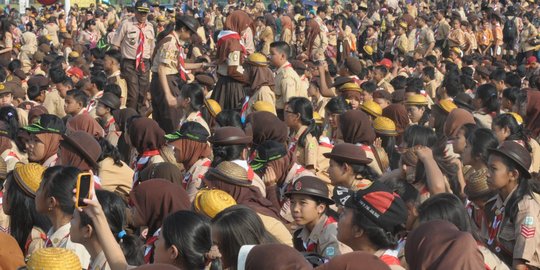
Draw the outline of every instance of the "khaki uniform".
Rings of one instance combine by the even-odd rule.
[[[70,240],[70,228],[72,224],[68,223],[60,227],[57,231],[53,231],[52,227],[47,234],[47,240],[45,244],[46,247],[64,248],[74,252],[78,257],[80,261],[82,266],[89,265],[90,261],[90,255],[84,246],[80,244],[75,243]]]
[[[96,27],[99,32],[101,36],[105,36],[107,34],[107,30],[104,23],[103,23],[101,19],[99,19],[95,21],[96,23]]]
[[[186,173],[184,176],[183,183],[185,189],[188,195],[191,202],[193,201],[202,184],[202,180],[205,174],[208,170],[211,164],[211,160],[207,158],[203,158],[198,160]]]
[[[289,231],[281,221],[275,218],[261,214],[257,213],[257,214],[261,219],[266,230],[278,240],[278,242],[292,247],[293,245],[292,241],[292,237]]]
[[[45,242],[47,239],[47,234],[37,226],[33,226],[31,231],[28,237],[26,245],[25,244],[26,250],[24,251],[25,255],[25,259],[27,259],[36,251],[40,249],[45,248]]]
[[[59,45],[58,33],[59,29],[58,25],[54,23],[49,23],[44,26],[51,38],[51,41],[54,47],[58,47]]]
[[[276,101],[276,99],[274,91],[268,86],[263,86],[257,90],[250,98],[248,102],[247,115],[249,115],[253,110],[253,105],[258,101],[263,101],[267,102],[271,104],[275,107]]]
[[[465,40],[465,33],[460,29],[453,29],[449,34],[448,38],[448,43],[449,47],[459,47],[460,49],[464,49],[466,41]]]
[[[522,52],[526,52],[534,50],[536,46],[531,45],[529,42],[530,40],[535,38],[536,37],[538,33],[536,27],[531,23],[529,23],[529,25],[524,27],[522,31],[521,30],[520,43],[520,51]]]
[[[167,134],[173,132],[177,129],[182,113],[181,109],[177,107],[170,107],[167,102],[166,96],[163,85],[159,78],[159,72],[163,72],[166,76],[168,86],[173,97],[178,97],[180,93],[180,88],[184,83],[180,77],[179,72],[180,66],[179,57],[182,52],[181,49],[184,42],[180,40],[174,31],[163,39],[159,44],[153,59],[152,69],[152,78],[150,90],[152,97],[152,117]]]
[[[209,133],[210,134],[212,134],[208,125],[202,116],[200,112],[192,112],[186,117],[181,120],[178,126],[182,126],[183,123],[188,122],[196,122],[202,125]]]
[[[309,232],[307,228],[303,227],[298,230],[294,233],[295,238],[293,240],[295,248],[299,251],[306,252],[304,251],[315,253],[326,258],[331,258],[341,254],[340,247],[340,243],[337,239],[337,221],[333,218],[323,214],[311,232]]]
[[[448,22],[444,18],[440,21],[439,21],[438,25],[435,29],[434,33],[434,37],[437,42],[440,42],[448,38],[451,28]]]
[[[116,130],[115,120],[114,117],[111,117],[105,125],[104,128],[105,133],[105,137],[113,146],[117,146],[119,138],[120,138],[121,134],[121,132]]]
[[[389,74],[384,78],[378,83],[377,82],[377,87],[387,91],[390,93],[392,93],[394,92],[394,88],[393,87],[390,83],[391,79],[392,79],[390,74]]]
[[[61,97],[57,89],[52,89],[47,93],[43,103],[43,106],[48,110],[49,114],[53,114],[59,117],[59,118],[63,118],[66,114],[64,110],[64,108],[65,100]]]
[[[329,41],[327,35],[323,33],[320,33],[314,40],[313,44],[312,45],[310,59],[314,60],[318,60],[320,61],[325,60],[325,53],[327,48],[329,44]]]
[[[513,221],[510,220],[510,217],[506,216],[503,208],[508,202],[515,190],[508,195],[504,202],[499,194],[487,202],[484,211],[490,226],[487,232],[483,231],[483,238],[488,239],[486,246],[501,258],[506,264],[511,266],[514,260],[523,260],[527,265],[540,268],[540,239],[537,234],[540,230],[540,195],[535,193],[533,198],[527,193],[517,204],[517,211]],[[494,239],[490,239],[490,231],[496,231],[496,235]]]
[[[133,180],[134,172],[126,163],[122,162],[122,168],[114,164],[114,160],[111,158],[106,158],[99,162],[99,175],[98,175],[101,180],[101,188],[112,192],[116,192],[120,194],[128,195],[131,190],[133,184]]]
[[[127,82],[128,94],[126,106],[134,109],[140,112],[143,110],[149,85],[150,60],[155,46],[155,38],[153,26],[148,22],[141,28],[144,36],[143,57],[142,65],[144,65],[144,70],[141,65],[136,70],[136,53],[139,45],[140,31],[139,24],[135,17],[123,21],[115,33],[112,39],[112,45],[119,47],[122,54],[123,59],[121,67],[122,73]]]
[[[108,84],[115,84],[119,86],[121,90],[121,104],[120,109],[126,108],[126,104],[128,92],[126,80],[121,77],[121,71],[119,70],[108,76],[107,81]]]
[[[89,266],[89,269],[96,270],[109,270],[111,269],[108,264],[106,257],[103,251],[101,251],[96,258],[93,258]]]
[[[307,128],[306,126],[303,126],[292,136],[290,146],[289,144],[289,149],[295,153],[297,162],[301,165],[305,167],[310,166],[317,167],[318,147],[318,142],[316,138],[309,134],[305,137],[305,147],[300,146],[298,142],[299,138],[303,135]]]
[[[416,29],[420,32],[415,33],[416,37],[416,42],[415,40],[416,46],[416,52],[422,55],[425,55],[427,51],[430,44],[435,42],[433,31],[429,28],[429,27],[425,26],[420,29]]]
[[[283,110],[286,104],[291,97],[299,96],[302,91],[302,85],[299,77],[290,64],[291,63],[287,63],[278,69],[276,73],[275,80],[275,86],[274,90],[276,97],[276,108],[279,110]]]
[[[278,188],[278,200],[282,206],[280,210],[280,214],[282,218],[291,223],[295,220],[292,217],[290,206],[290,199],[285,197],[285,192],[289,190],[290,186],[294,184],[297,179],[304,176],[315,176],[312,172],[306,169],[302,166],[296,163],[295,162],[287,174],[283,183]]]
[[[435,98],[436,94],[436,91],[440,84],[434,79],[425,84],[425,88],[426,92],[431,98]]]
[[[392,51],[394,54],[405,55],[410,52],[409,45],[409,40],[406,34],[404,32],[403,34],[397,37],[394,42],[394,46]]]
[[[21,162],[25,164],[28,163],[27,154],[20,152],[17,147],[13,141],[11,141],[12,148],[11,146],[11,148],[4,151],[0,156],[6,162],[7,170],[8,172],[12,171],[17,163]]]
[[[411,30],[408,35],[408,47],[409,51],[413,51],[416,50],[416,32],[418,32],[420,31],[416,28],[415,28]]]
[[[92,118],[96,118],[97,117],[96,112],[98,101],[103,95],[103,91],[99,91],[97,94],[90,98],[90,99],[86,108],[86,110],[88,113]]]
[[[287,28],[283,30],[283,33],[281,37],[281,41],[283,41],[290,45],[291,45],[293,40],[293,36],[291,30]]]

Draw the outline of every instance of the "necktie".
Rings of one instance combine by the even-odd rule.
[[[143,60],[144,48],[145,38],[143,30],[145,28],[145,24],[139,24],[139,44],[137,48],[136,55],[136,69],[139,70],[139,66],[141,68],[140,70],[144,72],[145,68],[145,66]]]

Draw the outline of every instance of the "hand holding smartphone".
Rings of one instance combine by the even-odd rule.
[[[90,173],[80,173],[78,176],[76,188],[76,193],[75,197],[76,197],[75,207],[80,208],[86,207],[87,205],[88,204],[84,203],[84,199],[92,199],[91,195],[91,191],[93,187],[93,175]]]

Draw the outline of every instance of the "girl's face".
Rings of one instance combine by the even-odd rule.
[[[374,100],[373,98],[374,102],[378,103],[381,107],[383,109],[389,106],[390,104],[390,103],[387,99],[381,98],[375,98]]]
[[[453,139],[452,143],[453,145],[453,151],[458,154],[462,154],[463,153],[467,143],[466,140],[465,135],[465,131],[462,129],[461,128],[458,132],[457,137]]]
[[[35,205],[36,211],[41,214],[46,214],[48,210],[46,192],[44,185],[45,181],[41,181],[40,185],[37,190],[36,192]]]
[[[471,151],[472,151],[472,147],[470,143],[467,142],[465,147],[463,151],[463,153],[461,153],[462,161],[463,161],[463,165],[472,165],[473,163],[473,159]]]
[[[165,239],[163,238],[163,234],[164,233],[160,232],[156,241],[155,244],[154,262],[157,263],[161,263],[166,264],[175,265],[175,260],[177,256],[177,250],[175,246],[166,247]]]
[[[374,29],[370,27],[370,28],[367,29],[367,35],[368,37],[372,37],[374,33]]]
[[[407,106],[408,117],[412,123],[418,123],[419,121],[422,117],[424,113],[425,109],[426,108],[415,106]]]
[[[354,240],[356,238],[355,235],[357,233],[357,229],[353,222],[354,215],[353,214],[353,210],[349,208],[345,207],[339,218],[337,232],[337,240],[347,245],[351,246],[351,244]]]
[[[337,129],[339,114],[335,113],[326,113],[326,118],[325,118],[328,122],[329,126],[333,128],[333,129]]]
[[[349,180],[348,175],[344,167],[344,165],[342,165],[331,159],[330,158],[328,170],[329,177],[333,186],[347,186]]]
[[[45,146],[43,142],[36,136],[32,135],[26,146],[28,153],[28,157],[30,161],[35,162],[39,162],[45,158]]]
[[[84,244],[86,239],[90,236],[89,234],[88,225],[86,226],[81,227],[81,223],[80,212],[76,209],[75,208],[71,222],[70,232],[70,236],[71,240],[72,241],[76,243]]]
[[[288,127],[295,127],[298,125],[299,121],[299,114],[295,113],[287,104],[284,111],[284,120]]]
[[[178,98],[178,105],[181,109],[185,110],[189,108],[190,108],[190,98],[185,98],[181,95],[179,95]]]
[[[498,155],[490,155],[488,160],[488,164],[487,183],[490,190],[498,190],[506,186],[513,180],[515,180],[515,173],[508,170],[508,167],[504,163],[502,158]]]
[[[353,110],[357,110],[359,109],[362,102],[363,101],[356,99],[358,98],[349,98],[349,102],[351,106],[351,107]]]
[[[501,128],[500,126],[493,124],[492,127],[492,129],[499,143],[501,143],[505,141],[510,135],[509,129],[507,128]]]
[[[318,204],[311,196],[298,194],[293,194],[290,199],[291,213],[295,223],[300,226],[304,226],[310,224],[314,225],[318,222],[320,215],[324,212],[325,208],[324,204]]]
[[[101,117],[107,115],[109,112],[106,106],[101,103],[98,103],[97,107],[96,108],[96,115]]]

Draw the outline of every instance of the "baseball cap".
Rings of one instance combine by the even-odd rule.
[[[140,0],[135,3],[135,8],[138,12],[143,13],[149,13],[150,11],[149,5],[147,1],[141,0]]]
[[[39,117],[39,119],[33,124],[22,128],[32,134],[49,133],[63,134],[65,131],[65,126],[63,121],[58,117],[54,115],[48,114],[44,114]]]
[[[527,65],[531,65],[532,64],[537,63],[537,58],[535,56],[531,56],[527,58]]]
[[[389,58],[385,58],[381,60],[378,64],[379,65],[385,66],[387,69],[391,69],[393,65],[392,60],[388,59]]]
[[[407,209],[403,200],[383,183],[378,181],[372,181],[371,183],[356,191],[354,191],[344,187],[338,186],[333,190],[333,200],[338,204],[346,207],[355,209],[360,211],[367,219],[363,219],[362,222],[366,222],[369,225],[383,228],[385,231],[393,233],[398,225],[404,224],[407,219]]]
[[[187,139],[200,142],[206,142],[210,134],[208,132],[199,122],[188,121],[181,126],[179,130],[173,133],[165,135],[165,138],[170,141],[175,141],[181,139]]]

